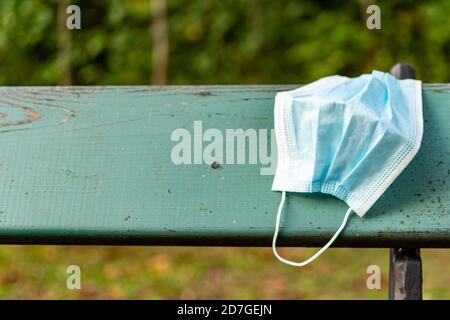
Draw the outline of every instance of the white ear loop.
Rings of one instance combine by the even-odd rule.
[[[318,251],[312,256],[306,260],[302,262],[296,262],[288,260],[280,256],[276,248],[276,244],[278,236],[281,217],[281,213],[282,213],[286,197],[286,191],[282,191],[281,201],[279,205],[277,213],[275,230],[272,243],[272,249],[274,254],[278,260],[284,263],[292,266],[301,267],[306,265],[315,260],[319,256],[327,249],[328,249],[338,236],[345,227],[346,224],[351,212],[352,212],[351,208],[348,209],[344,217],[343,221],[341,225],[331,239]]]

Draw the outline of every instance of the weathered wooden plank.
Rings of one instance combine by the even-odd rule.
[[[270,191],[273,176],[260,174],[261,164],[232,165],[224,163],[214,168],[206,164],[176,165],[171,161],[171,151],[176,143],[169,139],[176,128],[186,128],[192,132],[195,121],[203,121],[203,129],[216,128],[225,133],[225,129],[252,128],[256,130],[273,128],[273,105],[275,92],[296,87],[286,86],[130,87],[0,87],[0,243],[168,244],[185,245],[270,245],[275,219],[275,212],[280,197],[279,193]],[[347,228],[336,242],[336,246],[397,246],[448,247],[450,243],[449,187],[450,183],[450,85],[424,85],[425,135],[420,153],[364,218],[352,217]],[[296,194],[288,197],[280,244],[305,246],[322,245],[334,232],[346,211],[346,204],[332,197],[319,194]]]

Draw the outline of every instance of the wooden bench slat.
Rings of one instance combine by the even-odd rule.
[[[273,129],[273,105],[275,92],[296,87],[290,86],[117,87],[0,87],[0,243],[195,245],[236,245],[253,246],[270,245],[280,193],[270,191],[273,175],[260,175],[261,165],[232,165],[224,163],[217,170],[206,164],[174,166],[169,156],[176,142],[170,141],[171,132],[178,128],[192,129],[194,121],[203,121],[203,131],[209,128],[226,129]],[[414,160],[364,218],[352,217],[347,227],[336,242],[335,246],[378,247],[408,246],[423,247],[449,247],[450,241],[449,186],[450,182],[450,85],[423,85],[425,131],[421,149]],[[289,195],[280,240],[280,245],[321,246],[335,232],[346,210],[346,205],[333,197],[319,194]]]

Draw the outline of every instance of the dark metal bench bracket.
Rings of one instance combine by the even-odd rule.
[[[394,300],[422,300],[422,263],[420,253],[420,249],[416,248],[392,248],[390,252],[389,291],[389,299]],[[415,79],[415,70],[411,65],[405,64],[397,64],[391,68],[390,73],[399,79]]]
[[[422,300],[422,265],[420,253],[420,249],[398,248],[390,249],[390,261],[389,284],[389,299],[394,300]]]

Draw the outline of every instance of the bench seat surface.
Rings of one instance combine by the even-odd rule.
[[[275,92],[295,88],[295,85],[263,86],[71,87],[0,87],[0,243],[111,244],[176,245],[230,245],[259,246],[270,245],[280,193],[271,191],[272,175],[260,175],[261,164],[234,165],[225,163],[215,169],[207,164],[175,165],[171,160],[171,151],[176,143],[170,140],[172,132],[179,127],[193,132],[194,121],[202,121],[203,131],[214,127],[225,134],[225,129],[273,129],[273,107]],[[421,149],[416,157],[363,219],[353,215],[343,233],[336,242],[336,246],[375,247],[409,246],[432,247],[448,247],[450,243],[449,187],[450,183],[450,86],[446,84],[425,84],[423,88],[424,134]],[[347,208],[343,202],[331,196],[319,194],[289,194],[280,239],[280,245],[321,246],[336,231]]]

